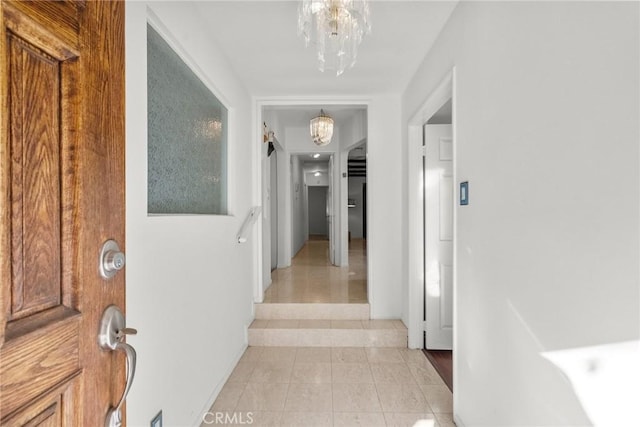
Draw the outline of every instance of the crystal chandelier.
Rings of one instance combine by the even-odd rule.
[[[335,70],[338,76],[356,63],[357,49],[365,34],[369,34],[371,29],[369,17],[369,7],[366,0],[301,0],[298,11],[298,33],[304,37],[306,46],[313,42],[317,48],[318,64],[320,71]]]
[[[320,116],[313,118],[310,122],[310,131],[313,141],[316,145],[321,146],[328,145],[331,141],[333,133],[333,128],[334,122],[332,118],[326,115],[321,108]]]

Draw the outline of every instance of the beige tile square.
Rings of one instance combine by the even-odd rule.
[[[394,320],[364,320],[366,321],[362,321],[363,327],[363,328],[368,329],[396,329]]]
[[[230,424],[230,427],[236,427],[240,425],[258,426],[271,427],[280,426],[282,416],[282,412],[276,411],[254,411],[250,412],[247,412],[243,420],[245,420],[243,425],[240,421]],[[251,422],[249,422],[249,417],[251,417]]]
[[[437,385],[444,385],[443,381],[437,372],[430,363],[426,364],[418,364],[408,363],[407,365],[412,373],[415,379],[418,384]]]
[[[376,384],[378,394],[384,412],[410,412],[429,413],[431,411],[422,391],[418,385],[412,384]]]
[[[269,329],[298,329],[299,320],[285,319],[272,319],[268,321],[266,328]]]
[[[272,304],[268,304],[271,306],[269,319],[278,319],[297,318],[289,316],[290,310],[288,307],[292,304],[281,304],[276,303]]]
[[[358,320],[331,320],[331,328],[334,329],[363,329],[362,321]]]
[[[247,383],[253,371],[257,365],[257,362],[244,361],[240,361],[236,366],[232,372],[227,382],[236,382]]]
[[[399,350],[395,348],[366,348],[365,350],[367,358],[370,363],[404,363],[404,360],[403,360]]]
[[[364,363],[368,362],[367,355],[366,357],[365,349],[360,347],[338,347],[336,348],[331,348],[331,358],[332,362],[337,363]]]
[[[370,307],[368,303],[363,304],[332,304],[331,317],[333,319],[356,320],[365,320],[369,319]]]
[[[393,320],[395,328],[401,330],[407,330],[407,328],[403,321],[401,320],[396,320],[398,319],[394,320]]]
[[[249,346],[264,346],[265,338],[265,334],[264,336],[265,329],[248,329],[248,342]]]
[[[252,324],[248,327],[251,329],[261,329],[266,328],[269,322],[268,320],[256,319],[251,323]]]
[[[430,385],[420,384],[420,387],[425,396],[428,403],[434,413],[453,413],[452,393],[451,392],[446,385]]]
[[[291,377],[293,366],[289,361],[262,361],[257,363],[257,364],[249,379],[249,382],[254,383],[288,383]]]
[[[426,413],[391,413],[385,412],[384,415],[388,427],[413,427],[417,422],[421,421],[420,427],[437,427],[437,421],[434,414]]]
[[[321,412],[332,411],[332,395],[331,384],[313,384],[294,383],[290,384],[285,406],[285,411],[292,412],[301,412],[305,411],[312,412]]]
[[[302,346],[313,347],[330,347],[332,344],[332,329],[298,329],[298,345]]]
[[[416,384],[415,380],[411,372],[408,368],[406,363],[372,363],[370,366],[374,379],[376,383],[410,384]]]
[[[385,347],[406,348],[408,343],[407,332],[395,329],[376,329],[372,330],[367,330],[367,332],[363,346],[370,347]]]
[[[322,427],[332,426],[332,412],[284,412],[281,421],[281,426],[286,427],[305,427],[307,426]]]
[[[373,383],[373,377],[368,363],[334,363],[332,366],[332,381],[335,383]]]
[[[235,408],[246,386],[246,383],[234,382],[228,382],[223,387],[216,399],[211,409],[212,412],[219,411],[233,411]]]
[[[304,319],[299,321],[298,327],[301,329],[330,329],[331,324],[330,320],[314,319]]]
[[[295,360],[297,362],[305,362],[309,363],[320,362],[331,362],[331,348],[324,347],[299,347],[297,350]]]
[[[335,412],[333,415],[333,427],[353,427],[357,426],[370,427],[382,427],[386,426],[385,418],[383,414],[378,412]]]
[[[293,364],[296,356],[297,351],[297,347],[268,347],[263,349],[260,359],[262,361],[288,361]]]
[[[333,404],[334,412],[381,412],[382,408],[379,401],[374,384],[333,384]]]
[[[449,413],[439,413],[435,414],[435,416],[438,422],[439,426],[440,427],[456,427],[456,425],[453,419],[453,414]]]
[[[325,362],[305,363],[307,362],[295,362],[290,382],[293,383],[331,383],[332,379],[332,370],[331,363]]]
[[[405,348],[403,349],[399,349],[400,354],[405,362],[419,365],[430,364],[426,356],[422,350]]]
[[[236,411],[283,411],[288,389],[288,384],[260,383],[248,383],[240,398],[236,407]]]
[[[255,303],[254,306],[254,311],[256,319],[270,319],[272,315],[272,310],[273,306],[272,304],[264,303]],[[268,290],[264,292],[266,293],[270,290]]]
[[[362,329],[331,329],[331,347],[350,347],[352,346],[361,347],[365,346],[366,339],[365,333],[366,331]]]
[[[263,349],[263,347],[248,346],[240,359],[240,361],[245,361],[254,362],[259,360]]]
[[[263,345],[268,346],[274,347],[297,346],[299,341],[298,340],[298,329],[263,329],[264,337],[264,341]]]

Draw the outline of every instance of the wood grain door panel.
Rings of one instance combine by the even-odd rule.
[[[0,1],[2,29],[0,37],[0,102],[2,106],[0,121],[0,288],[0,425],[63,426],[102,425],[108,409],[118,398],[124,384],[124,358],[113,353],[100,350],[97,343],[97,330],[103,310],[112,303],[124,308],[124,273],[107,282],[100,277],[97,266],[101,243],[112,238],[124,245],[124,7],[121,1]]]
[[[57,60],[11,34],[8,38],[10,67],[9,76],[11,81],[9,99],[11,104],[10,119],[11,158],[12,250],[12,304],[10,321],[61,304],[61,210],[60,161],[61,143],[60,114],[63,108],[60,97],[60,65]]]

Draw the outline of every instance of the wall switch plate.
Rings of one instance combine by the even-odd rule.
[[[460,204],[461,206],[468,205],[469,203],[469,188],[468,181],[466,181],[460,183]]]
[[[151,420],[150,425],[152,427],[163,427],[163,421],[162,414],[162,410]]]

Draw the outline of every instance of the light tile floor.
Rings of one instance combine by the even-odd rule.
[[[224,386],[202,425],[240,425],[242,421],[253,426],[389,426],[452,427],[452,394],[421,351],[395,348],[361,348],[249,347]]]
[[[292,265],[287,268],[277,269],[272,272],[272,285],[264,292],[264,303],[367,303],[366,246],[366,240],[360,239],[352,239],[349,246],[349,267],[337,267],[330,264],[328,256],[329,244],[328,240],[309,240],[296,256],[292,260]]]

